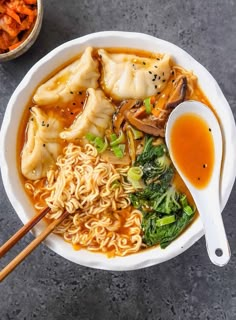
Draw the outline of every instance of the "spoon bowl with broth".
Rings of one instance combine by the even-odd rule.
[[[196,101],[185,101],[178,106],[171,114],[168,121],[166,129],[166,142],[169,150],[170,156],[176,168],[192,195],[204,226],[206,242],[209,258],[215,265],[222,266],[228,263],[230,256],[230,250],[225,231],[222,219],[220,207],[220,182],[222,155],[222,138],[220,126],[214,114],[208,107],[201,103]]]

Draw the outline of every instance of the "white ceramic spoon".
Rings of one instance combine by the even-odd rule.
[[[195,101],[185,101],[176,107],[176,108],[171,114],[167,123],[166,132],[166,141],[172,161],[189,190],[194,200],[204,226],[206,243],[208,254],[210,259],[215,265],[222,266],[226,265],[230,258],[230,248],[227,239],[222,219],[220,205],[220,195],[219,190],[222,154],[222,137],[220,127],[214,113],[202,103]],[[196,188],[181,171],[176,162],[171,147],[171,131],[176,120],[181,116],[188,113],[191,113],[200,116],[207,124],[211,129],[214,146],[214,168],[209,183],[202,189]]]

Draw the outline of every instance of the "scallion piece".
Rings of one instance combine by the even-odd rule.
[[[118,139],[117,135],[114,133],[113,132],[110,136],[110,141],[113,142]]]
[[[111,148],[113,152],[117,158],[123,158],[125,149],[125,145],[123,144],[118,145],[114,146]]]
[[[170,216],[166,216],[157,220],[156,223],[156,224],[158,227],[162,227],[162,226],[170,224],[174,222],[175,222],[176,218],[175,215],[168,215]]]
[[[97,151],[100,153],[104,152],[107,148],[108,146],[108,142],[105,136],[105,139],[104,139],[100,137],[96,136],[91,133],[87,133],[85,136],[88,141],[93,145],[94,145],[95,148],[96,146]]]
[[[141,168],[139,167],[131,167],[128,172],[127,175],[128,180],[132,185],[135,189],[140,189],[144,187],[144,184],[141,178],[142,178],[143,172]]]
[[[135,140],[139,139],[143,137],[143,132],[140,131],[131,126],[128,127],[131,129],[131,130],[133,134]]]
[[[147,114],[151,114],[153,106],[152,108],[151,99],[151,97],[147,98],[144,100],[144,103],[146,111]]]
[[[91,133],[87,133],[85,136],[86,138],[89,142],[93,142],[96,138],[96,136],[95,135]]]
[[[127,175],[129,179],[137,181],[138,180],[140,180],[143,174],[143,172],[141,168],[139,167],[131,167],[129,170]]]
[[[118,138],[114,139],[113,133],[112,136],[111,140],[112,140],[110,144],[112,147],[123,143],[125,142],[125,136],[122,130]]]
[[[94,141],[93,142],[94,146],[95,146],[99,153],[103,153],[107,148],[108,147],[108,143],[106,138],[106,136],[104,140],[100,137],[96,137]]]

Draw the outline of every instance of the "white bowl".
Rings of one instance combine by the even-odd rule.
[[[175,62],[188,70],[193,70],[198,77],[199,83],[205,94],[215,109],[220,119],[224,143],[224,157],[221,180],[221,209],[223,210],[232,189],[236,174],[236,129],[234,119],[230,108],[221,90],[215,80],[209,72],[186,52],[172,43],[144,34],[112,31],[95,33],[70,41],[56,48],[35,64],[25,76],[14,92],[8,104],[2,125],[0,139],[0,162],[3,181],[6,192],[13,207],[24,224],[34,215],[35,211],[23,188],[16,163],[16,146],[18,129],[23,111],[38,84],[49,74],[82,51],[88,46],[99,47],[118,47],[143,49],[154,52],[169,53],[174,58]],[[67,243],[60,237],[56,235],[50,235],[45,242],[48,247],[65,258],[78,264],[95,268],[111,270],[133,270],[164,262],[182,253],[197,241],[203,234],[203,228],[199,217],[188,229],[164,250],[158,246],[126,257],[107,258],[104,254],[92,253],[86,250],[74,251],[71,245]],[[46,227],[42,221],[41,224],[34,228],[35,236]]]

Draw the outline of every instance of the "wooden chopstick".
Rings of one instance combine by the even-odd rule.
[[[4,256],[12,247],[36,225],[50,210],[51,209],[47,207],[47,208],[37,214],[30,220],[19,230],[4,244],[0,247],[0,258]]]
[[[38,237],[37,237],[19,254],[1,271],[0,272],[0,282],[16,268],[33,250],[55,229],[56,225],[57,227],[69,214],[66,210],[62,215],[61,217],[56,220],[55,220],[49,225],[48,225],[46,229],[40,233]]]

